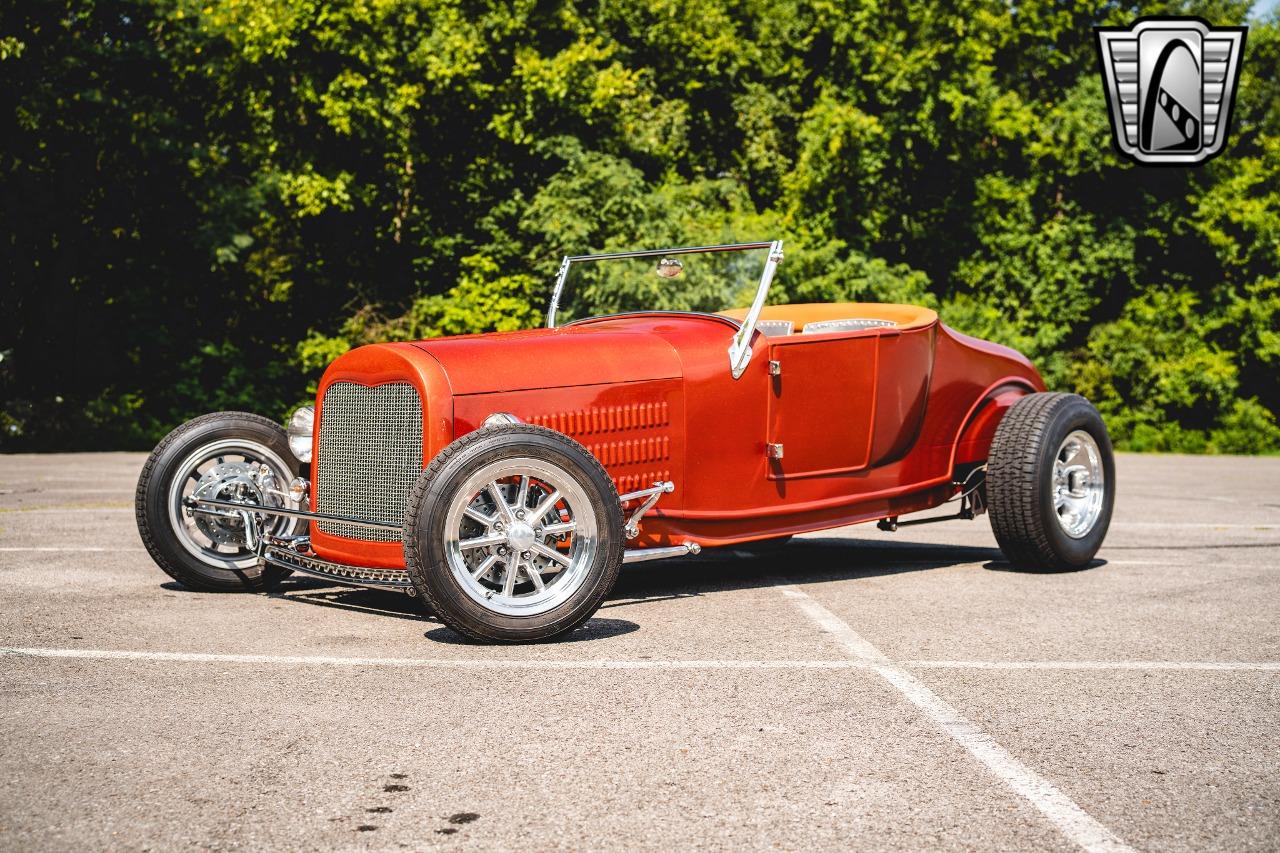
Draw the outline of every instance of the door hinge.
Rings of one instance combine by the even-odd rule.
[[[774,360],[770,360],[768,363],[768,371],[770,376],[780,376],[782,372],[780,361]]]
[[[770,459],[779,460],[784,457],[784,445],[781,443],[768,443],[766,449],[767,457]]]

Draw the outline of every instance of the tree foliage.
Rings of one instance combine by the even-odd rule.
[[[785,238],[789,255],[776,280],[776,300],[878,299],[929,303],[956,329],[1015,345],[1038,363],[1052,388],[1081,390],[1100,406],[1120,446],[1151,450],[1277,452],[1280,442],[1280,24],[1252,21],[1227,153],[1201,168],[1146,169],[1125,162],[1112,149],[1091,26],[1127,23],[1141,14],[1198,14],[1220,25],[1243,21],[1246,0],[1129,5],[1075,0],[844,1],[610,0],[606,3],[518,0],[135,0],[17,3],[0,6],[0,164],[5,268],[0,369],[0,448],[145,447],[178,421],[213,408],[246,408],[279,417],[305,399],[328,359],[362,342],[537,325],[561,254],[647,245]],[[629,278],[599,274],[571,290],[565,310],[576,314],[711,298],[648,292]]]

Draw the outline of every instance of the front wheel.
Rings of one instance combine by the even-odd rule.
[[[247,546],[243,521],[237,517],[196,512],[185,507],[184,499],[195,496],[298,508],[282,497],[299,466],[290,452],[286,433],[279,425],[257,415],[240,412],[222,412],[198,417],[178,427],[160,442],[145,463],[137,487],[135,505],[137,524],[143,543],[158,566],[188,589],[215,592],[268,590],[277,585],[290,572],[263,564]],[[276,535],[292,534],[301,523],[283,516],[273,516],[264,531]]]
[[[1034,570],[1066,570],[1087,567],[1100,547],[1109,527],[1115,495],[1114,455],[1106,427],[1094,406],[1077,394],[1035,393],[1016,402],[997,427],[990,451],[986,485],[992,529],[1003,552],[1013,565]]]
[[[618,577],[624,544],[623,520],[615,486],[597,460],[581,445],[562,434],[531,424],[489,426],[465,435],[446,447],[420,476],[409,499],[403,539],[408,573],[423,600],[450,628],[474,640],[515,643],[552,639],[572,630],[594,614]]]

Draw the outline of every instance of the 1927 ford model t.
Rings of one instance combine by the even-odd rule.
[[[265,418],[238,412],[211,413],[178,427],[155,448],[138,482],[136,510],[143,541],[160,568],[188,587],[203,590],[264,590],[294,570],[338,583],[403,590],[419,597],[448,625],[471,638],[510,642],[550,639],[573,629],[596,612],[624,563],[698,553],[702,547],[739,544],[868,521],[896,530],[900,516],[959,501],[958,519],[989,512],[998,543],[1012,564],[1038,570],[1088,565],[1106,534],[1114,497],[1113,455],[1105,427],[1093,406],[1077,395],[1050,393],[1028,360],[1008,348],[962,335],[941,324],[934,310],[907,304],[765,304],[783,246],[777,241],[565,257],[543,329],[361,346],[336,359],[320,380],[315,407],[296,412],[287,431]],[[588,277],[615,271],[645,263],[630,292],[650,290],[692,265],[690,287],[750,305],[717,313],[649,309],[556,323],[558,306],[572,269]],[[764,268],[753,290],[732,274],[762,260]]]

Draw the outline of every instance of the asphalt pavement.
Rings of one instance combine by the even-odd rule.
[[[563,642],[517,648],[472,645],[421,613],[408,596],[291,579],[277,594],[200,594],[176,586],[150,561],[136,533],[131,494],[144,458],[141,454],[0,455],[0,791],[0,850],[137,849],[727,849],[1274,850],[1280,847],[1280,458],[1120,456],[1116,518],[1096,565],[1074,573],[1015,572],[1001,559],[985,517],[884,533],[865,525],[800,537],[775,552],[707,551],[701,557],[629,566],[598,616]]]

